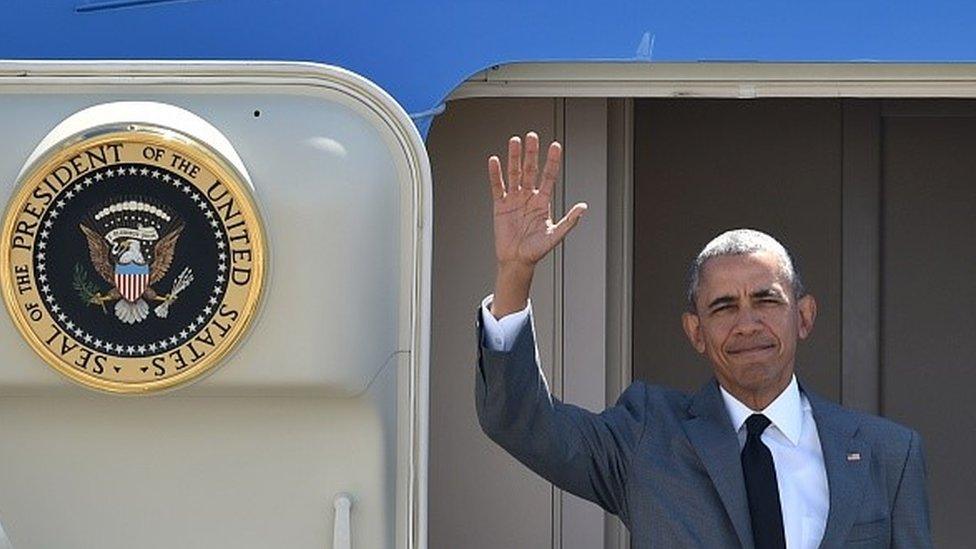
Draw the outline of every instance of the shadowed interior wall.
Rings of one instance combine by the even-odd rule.
[[[509,137],[535,128],[544,143],[555,138],[555,99],[493,99],[450,102],[446,112],[436,118],[428,143],[434,182],[434,229],[430,382],[429,541],[430,548],[464,547],[470,549],[492,549],[502,547],[552,547],[552,486],[509,456],[480,430],[474,408],[474,386],[476,362],[475,311],[482,298],[493,290],[495,270],[491,199],[486,175],[487,155],[496,154],[505,159],[505,145]],[[547,378],[552,380],[553,263],[551,254],[537,268],[532,294],[540,354]]]
[[[976,270],[976,229],[976,186],[973,175],[976,169],[976,102],[957,103],[963,112],[885,118],[883,128],[883,263],[882,306],[882,410],[886,416],[920,431],[926,455],[935,547],[972,546],[972,505],[976,472],[969,464],[976,458],[976,415],[972,397],[976,360],[976,291],[973,281]]]

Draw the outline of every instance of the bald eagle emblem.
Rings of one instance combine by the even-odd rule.
[[[82,295],[89,304],[100,306],[107,313],[106,304],[115,300],[114,313],[120,321],[132,325],[142,322],[149,316],[149,302],[159,303],[154,311],[159,318],[166,318],[169,307],[177,298],[178,294],[192,282],[193,276],[190,268],[185,268],[175,280],[171,292],[160,294],[153,286],[159,284],[169,271],[174,261],[177,243],[185,226],[167,209],[143,199],[118,201],[103,207],[78,225],[87,240],[90,259],[96,271],[111,287],[105,294],[93,288]]]

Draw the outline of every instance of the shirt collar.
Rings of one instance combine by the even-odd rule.
[[[776,399],[772,402],[762,411],[756,412],[737,399],[720,386],[721,394],[733,427],[738,432],[748,418],[755,413],[762,413],[781,431],[794,446],[798,445],[801,432],[803,409],[798,384],[794,374],[789,384]]]

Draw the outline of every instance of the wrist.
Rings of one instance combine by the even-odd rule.
[[[534,265],[512,262],[510,263],[499,263],[497,268],[495,286],[494,298],[490,307],[491,314],[499,319],[514,312],[524,309],[527,305],[527,301],[534,271]]]
[[[514,282],[520,282],[531,281],[534,271],[536,265],[517,261],[507,261],[505,262],[498,262],[496,266],[496,278],[502,278]]]

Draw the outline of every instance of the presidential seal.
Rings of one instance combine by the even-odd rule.
[[[3,295],[12,319],[30,346],[57,371],[88,387],[115,393],[149,393],[185,384],[212,370],[241,339],[256,311],[264,277],[265,245],[262,227],[245,177],[231,163],[195,136],[141,122],[105,128],[54,147],[24,175],[3,219],[1,258]]]

